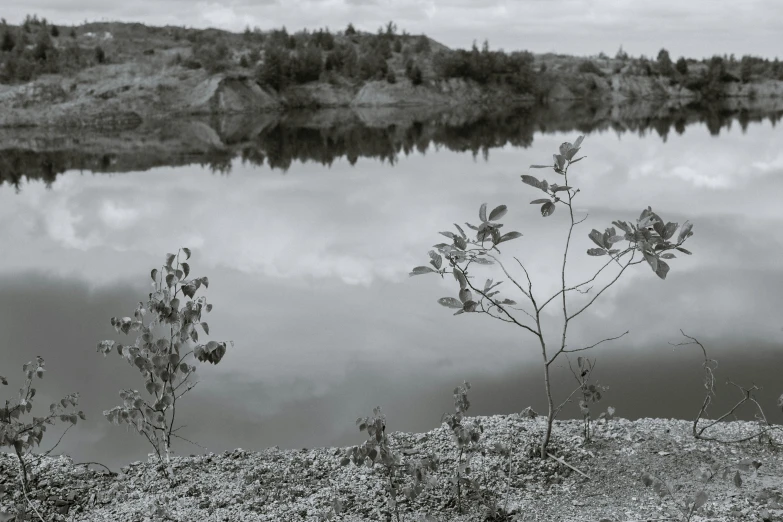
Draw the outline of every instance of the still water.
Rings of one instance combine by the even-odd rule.
[[[4,399],[22,385],[21,365],[38,354],[46,358],[47,372],[37,391],[35,415],[66,393],[78,391],[88,420],[71,429],[57,449],[79,461],[96,460],[114,467],[145,458],[149,450],[143,437],[108,422],[100,413],[120,403],[119,389],[144,387],[139,373],[114,353],[105,358],[95,350],[100,340],[131,341],[112,331],[109,317],[129,315],[149,291],[149,272],[180,246],[192,248],[192,273],[209,277],[211,339],[235,341],[219,366],[200,364],[196,374],[199,384],[181,404],[182,435],[214,452],[237,448],[343,446],[363,441],[353,421],[381,405],[391,431],[427,431],[439,425],[441,413],[453,410],[451,390],[465,379],[472,383],[470,414],[508,414],[529,406],[544,412],[541,355],[532,335],[478,313],[453,317],[436,299],[456,295],[454,280],[430,276],[408,277],[411,268],[428,262],[427,252],[454,223],[476,222],[480,203],[509,205],[505,229],[524,233],[503,251],[526,264],[540,302],[557,289],[567,223],[563,206],[545,220],[529,201],[543,196],[519,180],[531,163],[547,163],[561,142],[586,134],[582,151],[588,158],[572,167],[569,182],[582,190],[575,203],[577,216],[590,215],[576,230],[567,276],[571,284],[588,279],[603,263],[586,255],[591,228],[602,230],[618,219],[633,221],[648,204],[667,221],[692,221],[694,234],[687,245],[694,255],[675,258],[664,282],[645,265],[633,267],[569,328],[568,346],[579,347],[631,330],[627,336],[594,349],[597,381],[610,387],[594,411],[613,405],[620,417],[693,417],[703,399],[700,350],[669,345],[684,341],[678,330],[698,338],[719,362],[716,413],[738,395],[724,380],[764,386],[758,396],[771,422],[783,422],[777,399],[783,391],[783,133],[773,117],[755,122],[674,117],[662,132],[660,121],[636,127],[531,124],[508,118],[464,126],[435,122],[335,131],[277,123],[207,158],[186,153],[155,160],[154,139],[148,155],[12,151],[7,151],[0,203],[0,372],[10,379]],[[560,401],[575,385],[564,358],[555,371]],[[554,344],[563,311],[552,303],[544,316],[545,330]],[[42,448],[49,449],[64,428],[59,425],[48,430]],[[185,455],[205,450],[178,440],[175,450]],[[530,173],[557,183],[556,174],[540,170]],[[574,403],[564,409],[564,418],[579,416]]]

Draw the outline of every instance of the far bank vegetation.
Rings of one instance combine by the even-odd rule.
[[[317,82],[356,88],[370,81],[394,83],[409,82],[414,86],[454,78],[472,81],[489,88],[501,88],[543,100],[557,80],[566,76],[595,83],[597,77],[626,76],[658,77],[701,94],[705,98],[721,98],[724,94],[726,85],[733,82],[748,83],[783,79],[783,68],[779,60],[748,56],[717,56],[707,59],[672,58],[665,48],[654,58],[629,56],[621,47],[614,57],[602,54],[586,58],[552,54],[538,55],[525,51],[492,50],[487,41],[470,49],[450,49],[424,35],[413,35],[401,30],[391,21],[374,32],[362,31],[350,24],[343,30],[333,31],[327,28],[290,33],[284,28],[267,31],[248,27],[241,34],[214,29],[195,29],[175,26],[151,27],[138,23],[101,22],[70,26],[56,25],[35,15],[28,15],[19,26],[0,20],[0,83],[11,84],[25,83],[47,74],[73,75],[83,69],[100,65],[135,63],[162,57],[168,66],[215,74],[222,73],[254,78],[262,87],[280,91],[292,86]]]

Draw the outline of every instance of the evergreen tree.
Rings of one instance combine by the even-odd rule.
[[[672,62],[669,54],[666,49],[661,49],[658,54],[657,59],[658,68],[661,75],[666,76],[672,76],[674,70]]]
[[[13,50],[16,44],[13,34],[11,32],[10,28],[5,27],[2,38],[0,41],[0,51],[5,52],[9,52]]]
[[[50,32],[51,36],[56,38],[59,37],[59,30],[57,26],[56,25],[52,25],[50,29]]]
[[[677,61],[675,67],[677,71],[678,72],[682,75],[684,76],[688,74],[688,65],[686,60],[684,57],[680,57]]]

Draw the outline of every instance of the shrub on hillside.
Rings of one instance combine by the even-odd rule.
[[[602,70],[592,61],[587,60],[580,63],[578,70],[581,73],[589,73],[593,74],[604,77],[605,75]]]

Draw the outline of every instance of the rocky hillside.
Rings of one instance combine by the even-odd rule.
[[[359,32],[351,27],[334,33],[322,30],[289,34],[284,29],[265,32],[249,29],[242,34],[210,29],[204,30],[117,23],[94,23],[61,28],[33,17],[20,26],[0,25],[0,127],[38,126],[79,127],[123,129],[136,126],[141,122],[172,115],[243,114],[291,110],[299,108],[366,107],[510,107],[541,102],[584,100],[605,105],[621,104],[630,100],[700,100],[738,97],[756,99],[783,97],[783,69],[777,61],[762,60],[734,62],[715,57],[710,62],[681,59],[674,68],[667,56],[653,62],[644,58],[584,58],[489,50],[451,50],[423,35],[400,34],[392,24],[377,34]]]

